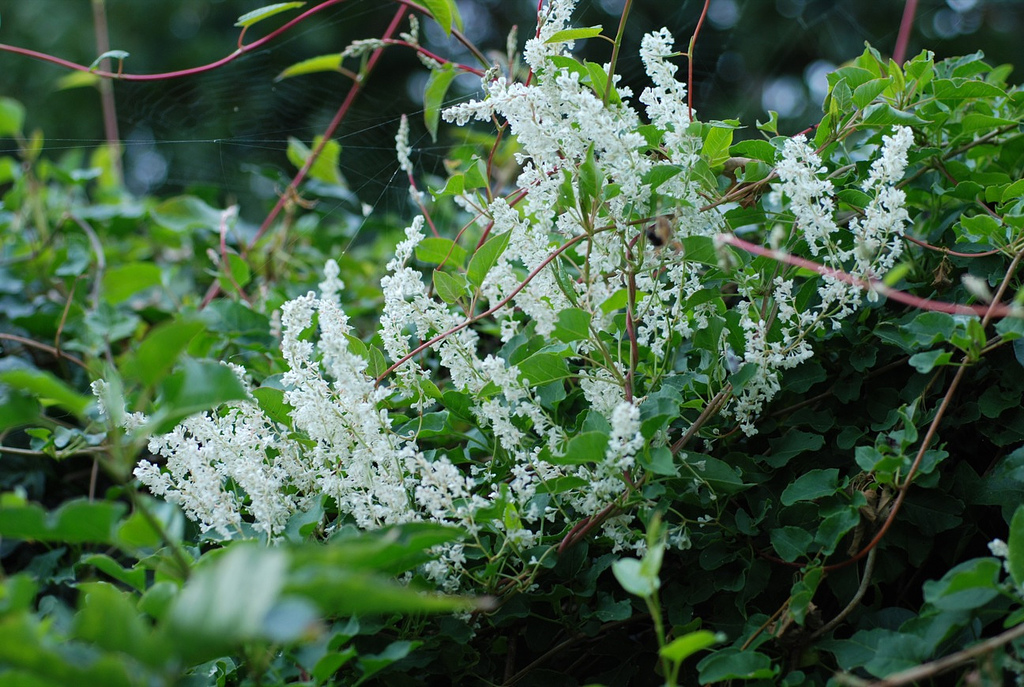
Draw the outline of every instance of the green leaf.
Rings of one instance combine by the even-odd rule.
[[[448,90],[457,73],[451,64],[446,64],[440,69],[431,70],[424,91],[424,120],[427,130],[430,134],[432,141],[436,142],[441,108]]]
[[[834,469],[818,469],[812,470],[800,476],[783,491],[780,500],[783,505],[789,506],[799,501],[809,501],[833,494],[839,489],[838,478],[839,470]]]
[[[223,212],[210,206],[200,199],[194,196],[179,196],[162,202],[150,211],[150,215],[157,224],[172,231],[184,233],[197,229],[205,229],[216,232],[219,226]]]
[[[633,558],[622,558],[612,563],[612,570],[615,577],[624,590],[642,598],[651,598],[660,587],[660,581],[657,575],[650,575],[640,560]]]
[[[96,69],[103,60],[108,59],[112,59],[121,62],[130,56],[130,54],[123,50],[108,50],[100,55],[90,64],[89,69],[91,71]]]
[[[113,578],[128,585],[139,592],[145,591],[147,570],[141,566],[127,570],[111,557],[105,554],[92,554],[82,558],[78,566],[91,566]]]
[[[521,379],[528,380],[531,386],[538,387],[553,381],[561,380],[569,376],[568,368],[564,358],[552,353],[541,352],[533,355],[518,363],[517,364]]]
[[[236,27],[246,28],[275,15],[286,11],[304,6],[306,2],[287,2],[283,3],[278,3],[262,7],[244,14],[239,17],[235,24]]]
[[[583,27],[567,29],[559,31],[554,34],[544,42],[547,44],[566,42],[589,38],[599,36],[603,30],[603,26],[593,26],[589,27]]]
[[[596,431],[588,431],[577,434],[571,438],[566,447],[565,454],[561,456],[553,455],[548,459],[551,463],[561,465],[578,465],[604,460],[609,438],[607,433]]]
[[[594,203],[598,196],[602,179],[599,176],[594,153],[594,145],[592,142],[587,150],[586,158],[579,168],[579,198],[580,208],[585,216],[589,216],[594,208]]]
[[[590,331],[589,327],[592,317],[591,313],[577,308],[568,308],[560,312],[553,335],[557,338],[566,343],[579,340],[585,340],[590,338]]]
[[[468,255],[465,249],[450,239],[439,237],[426,237],[415,248],[416,259],[426,263],[438,265],[451,265],[462,268]]]
[[[441,270],[434,270],[432,276],[434,288],[437,293],[444,302],[451,304],[455,303],[468,294],[468,285],[464,277],[452,275]]]
[[[477,287],[481,286],[487,274],[507,247],[511,232],[506,232],[491,238],[473,254],[468,267],[467,276],[470,282]]]
[[[452,28],[455,27],[461,30],[463,25],[462,20],[454,0],[423,0],[423,4],[430,12],[431,16],[435,19],[447,35],[451,35]]]
[[[263,386],[253,390],[252,394],[263,413],[273,421],[291,429],[293,420],[290,413],[294,410],[284,399],[284,391],[273,387]]]
[[[977,558],[962,563],[949,570],[940,580],[924,582],[923,589],[925,601],[942,610],[953,611],[972,611],[980,608],[1000,595],[999,576],[1002,566],[996,558]]]
[[[18,101],[7,97],[0,97],[0,137],[13,137],[21,133],[23,128],[26,111],[24,105]]]
[[[81,418],[92,402],[92,397],[78,393],[61,380],[49,372],[32,368],[17,368],[0,372],[0,383],[32,395],[44,406],[56,405],[66,409]]]
[[[161,386],[160,401],[151,421],[155,426],[153,430],[157,433],[167,433],[182,420],[190,416],[216,407],[224,403],[249,398],[246,390],[236,375],[228,366],[215,362],[203,362],[187,359],[182,364],[182,368],[165,379]]]
[[[139,345],[134,355],[125,362],[123,370],[126,374],[137,377],[144,385],[149,386],[159,382],[173,366],[192,340],[204,329],[204,325],[199,321],[184,319],[175,319],[159,325],[153,329]]]
[[[890,79],[884,78],[879,78],[861,84],[854,88],[852,100],[854,105],[857,109],[863,109],[887,88],[891,85]]]
[[[769,656],[752,650],[742,650],[731,646],[714,652],[700,661],[697,666],[699,673],[698,682],[703,685],[734,679],[769,679],[775,675]]]
[[[781,467],[794,457],[808,451],[819,451],[824,445],[824,436],[817,434],[791,429],[778,439],[770,440],[771,449],[765,458],[769,465],[776,468]]]
[[[167,618],[169,632],[179,651],[192,662],[197,663],[220,655],[236,644],[263,636],[264,621],[277,601],[285,585],[288,562],[287,551],[277,548],[265,548],[245,543],[233,545],[214,556],[207,555],[172,603]]]
[[[770,538],[773,547],[782,559],[788,562],[793,562],[805,554],[813,541],[813,536],[804,529],[792,526],[785,526],[771,531]]]
[[[650,185],[651,190],[655,190],[665,182],[681,173],[683,169],[682,165],[666,164],[661,164],[653,166],[644,176],[643,183]]]
[[[915,354],[910,357],[909,362],[919,373],[924,374],[930,372],[933,368],[950,364],[953,355],[948,351],[936,350],[932,350]]]
[[[734,131],[732,128],[708,126],[702,149],[702,155],[708,162],[711,166],[716,167],[724,163],[729,158],[729,149],[732,143]]]
[[[342,65],[342,60],[341,53],[332,53],[306,59],[291,65],[278,74],[274,79],[277,81],[297,76],[315,73],[330,72],[339,72]]]
[[[308,177],[331,185],[346,187],[346,182],[340,171],[339,163],[342,147],[337,141],[331,139],[326,141],[319,155],[309,168]],[[302,168],[323,139],[322,135],[314,138],[312,147],[308,147],[299,139],[292,137],[288,138],[287,156],[290,162],[298,169]]]
[[[1024,505],[1020,505],[1016,510],[1011,521],[1007,545],[1008,549],[1007,564],[1011,577],[1018,587],[1024,586]]]
[[[707,630],[698,630],[678,637],[660,649],[659,654],[663,657],[677,664],[699,651],[709,648],[721,640],[719,636]]]
[[[33,541],[75,543],[113,543],[116,525],[126,512],[126,504],[114,502],[90,502],[85,498],[66,501],[55,511],[47,512],[41,506],[28,503],[10,494],[2,494],[0,498],[0,536],[11,539]]]
[[[135,294],[161,284],[162,273],[159,267],[155,264],[147,262],[135,262],[111,268],[103,273],[102,284],[104,297],[110,303],[115,305],[126,300]]]

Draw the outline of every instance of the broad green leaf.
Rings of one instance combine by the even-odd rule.
[[[702,156],[714,167],[723,164],[729,156],[729,149],[732,143],[733,135],[734,132],[732,128],[720,127],[708,127],[707,132],[702,149]]]
[[[537,487],[537,493],[544,493],[555,494],[562,493],[588,485],[588,481],[582,478],[574,476],[564,476],[542,481]]]
[[[772,667],[770,656],[751,650],[743,650],[732,647],[728,647],[714,652],[700,661],[697,666],[699,673],[698,679],[700,684],[704,685],[736,679],[769,679],[775,676],[775,671]]]
[[[890,80],[885,78],[879,78],[861,84],[854,88],[852,101],[855,107],[862,110],[887,88],[890,86]]]
[[[149,624],[138,611],[132,598],[124,592],[105,582],[88,582],[80,584],[79,589],[81,601],[73,623],[73,635],[105,650],[113,652],[122,652],[147,664],[158,665],[168,658],[175,648],[164,641],[157,641]]]
[[[361,684],[371,677],[392,664],[407,657],[410,652],[422,645],[421,641],[398,640],[390,643],[382,652],[374,654],[367,654],[359,656],[359,663],[363,669],[363,673],[355,685]]]
[[[603,26],[594,26],[590,27],[583,27],[567,29],[559,31],[554,34],[544,42],[548,44],[573,41],[583,39],[599,36],[603,30]]]
[[[452,305],[468,294],[468,285],[463,277],[450,274],[441,270],[434,270],[432,274],[432,279],[435,290],[442,300]]]
[[[415,248],[415,255],[417,259],[423,262],[436,265],[451,265],[457,267],[463,267],[468,256],[467,250],[450,239],[440,237],[426,237]]]
[[[293,77],[315,73],[330,72],[337,72],[340,70],[342,63],[341,53],[331,53],[310,58],[291,65],[278,74],[275,80],[281,80]]]
[[[451,64],[446,64],[440,69],[431,70],[424,91],[424,120],[427,130],[430,134],[432,141],[436,142],[441,108],[448,90],[457,73]]]
[[[778,439],[770,440],[771,449],[765,457],[766,461],[773,467],[781,467],[794,457],[808,451],[818,451],[824,446],[824,436],[817,434],[791,429]]]
[[[461,30],[463,26],[461,17],[457,6],[454,0],[423,0],[423,5],[427,7],[433,17],[445,32],[446,34],[451,35],[453,27]]]
[[[685,634],[675,639],[660,649],[659,653],[663,657],[678,664],[697,652],[709,648],[722,640],[719,636],[709,630],[699,630]]]
[[[223,211],[214,208],[195,196],[178,196],[162,202],[150,211],[151,218],[161,226],[175,232],[189,232],[195,229],[205,229],[216,232],[219,227]]]
[[[612,571],[617,581],[627,592],[643,598],[651,598],[660,587],[660,581],[657,575],[651,576],[644,568],[640,560],[633,558],[622,558],[612,563]]]
[[[7,97],[0,97],[0,137],[12,137],[22,132],[26,111],[24,105],[18,101]]]
[[[578,308],[569,308],[560,312],[556,326],[553,333],[555,337],[566,343],[579,340],[585,340],[590,338],[590,330],[589,326],[592,318],[591,314]]]
[[[948,351],[936,350],[932,350],[914,354],[910,357],[909,362],[919,373],[924,374],[930,372],[933,368],[950,364],[953,355]]]
[[[44,406],[57,405],[81,417],[92,402],[92,396],[80,394],[50,372],[31,368],[16,368],[0,372],[0,383],[20,391],[30,394]]]
[[[599,175],[594,153],[594,147],[593,142],[588,148],[584,162],[579,166],[579,200],[580,208],[585,216],[589,216],[593,210],[595,201],[598,197],[600,187],[602,180]]]
[[[157,409],[152,418],[155,433],[164,433],[169,431],[182,420],[190,416],[216,407],[227,402],[246,399],[248,395],[243,385],[231,368],[216,362],[188,360],[182,362],[182,368],[165,379],[162,385]]]
[[[1011,521],[1007,545],[1008,550],[1007,559],[1007,564],[1011,577],[1018,587],[1024,586],[1024,505],[1020,505],[1016,510]]]
[[[804,529],[792,526],[785,526],[771,530],[770,537],[772,546],[782,559],[788,562],[794,562],[806,553],[813,540],[813,536]]]
[[[263,636],[264,622],[284,588],[289,561],[287,551],[279,548],[265,548],[246,543],[238,543],[211,557],[206,557],[172,603],[167,615],[168,629],[179,651],[191,661],[197,663],[220,655],[236,644]]]
[[[650,185],[651,190],[655,190],[665,182],[681,173],[683,169],[682,165],[666,164],[661,164],[653,166],[644,176],[643,182]]]
[[[124,372],[128,375],[137,377],[144,384],[148,386],[154,384],[164,377],[177,361],[189,344],[204,328],[201,322],[184,319],[176,319],[161,324],[154,328],[139,345],[134,355],[128,358],[124,365]]]
[[[260,408],[270,419],[288,428],[292,428],[292,420],[291,413],[293,409],[284,399],[284,391],[273,387],[263,386],[253,390],[252,394]]]
[[[147,570],[142,567],[127,569],[123,567],[111,557],[105,554],[92,554],[82,558],[77,566],[91,566],[113,578],[128,585],[139,592],[145,591]]]
[[[782,492],[780,500],[783,505],[788,506],[800,501],[808,501],[834,494],[839,487],[838,469],[814,469],[800,476],[794,481]]]
[[[104,297],[110,303],[115,305],[124,301],[137,293],[161,284],[162,274],[161,269],[156,264],[148,262],[134,262],[110,268],[103,273],[102,284]]]
[[[468,267],[467,276],[470,282],[477,287],[481,286],[487,274],[497,261],[508,245],[511,232],[505,232],[491,238],[473,254]]]
[[[576,465],[602,461],[605,457],[609,437],[606,433],[595,431],[588,431],[577,434],[571,438],[566,447],[565,454],[561,456],[553,455],[548,459],[552,464],[567,465]]]
[[[521,379],[528,380],[530,385],[534,387],[542,386],[550,382],[560,380],[569,376],[567,365],[564,358],[556,354],[543,352],[535,354],[518,363]]]
[[[343,187],[347,185],[345,180],[340,171],[339,164],[342,147],[337,141],[330,139],[324,145],[319,155],[309,168],[308,175],[311,179],[315,179],[331,185]],[[312,147],[308,147],[299,139],[292,137],[288,138],[287,156],[289,160],[297,169],[301,169],[307,162],[316,148],[322,140],[322,136],[318,136],[314,139]]]
[[[306,2],[287,2],[283,3],[278,3],[262,7],[244,14],[239,17],[235,24],[236,27],[246,28],[275,15],[286,11],[304,6]]]
[[[1000,594],[999,579],[1001,563],[996,558],[976,558],[960,564],[951,569],[939,580],[933,580],[923,583],[924,600],[939,609],[950,611],[967,611],[979,609]]]
[[[10,494],[0,495],[0,536],[10,539],[33,541],[75,543],[110,543],[114,540],[115,527],[127,510],[125,504],[114,502],[90,502],[85,498],[66,501],[55,511],[48,512],[38,505],[28,503]]]

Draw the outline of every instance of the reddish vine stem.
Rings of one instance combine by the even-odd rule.
[[[766,257],[788,264],[809,269],[821,275],[831,277],[848,284],[856,286],[868,291],[876,292],[890,299],[921,309],[952,314],[1003,317],[1022,317],[1024,313],[1020,307],[1012,305],[1008,306],[993,302],[990,306],[957,304],[923,298],[889,287],[880,280],[872,278],[867,279],[796,256],[757,245],[730,234],[719,234],[718,239],[727,244],[735,246],[755,255]]]
[[[693,74],[694,48],[708,11],[710,0],[705,0],[704,5],[688,47],[687,58],[687,99],[688,115],[691,121],[693,118]]]
[[[906,0],[896,43],[893,53],[893,59],[896,63],[901,65],[905,62],[907,50],[917,8],[917,0]]]
[[[954,251],[944,248],[938,247],[926,242],[908,235],[904,235],[904,239],[928,250],[939,252],[956,257],[972,258],[983,257],[997,254],[1002,252],[1000,248],[976,253],[966,253]]]
[[[210,63],[181,70],[150,74],[126,74],[120,71],[112,72],[108,70],[92,69],[88,66],[34,50],[0,43],[0,50],[22,55],[61,66],[72,70],[95,74],[103,78],[131,81],[158,81],[185,77],[213,70],[231,62],[245,54],[268,43],[309,17],[330,6],[340,4],[346,0],[326,0],[321,4],[316,6],[299,15],[265,36],[251,43],[243,45],[229,55]]]

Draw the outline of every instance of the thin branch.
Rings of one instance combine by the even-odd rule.
[[[79,358],[54,347],[23,337],[17,335],[0,332],[0,339],[4,339],[16,342],[25,346],[45,351],[58,359],[65,359],[77,365],[83,369],[88,370],[87,364]]]
[[[889,287],[881,280],[873,278],[863,278],[787,253],[766,248],[741,239],[731,234],[721,234],[716,238],[724,243],[735,246],[750,253],[811,270],[824,276],[830,277],[870,292],[876,292],[892,300],[906,304],[922,310],[927,310],[951,314],[1006,317],[1024,317],[1024,310],[1015,305],[1006,306],[994,303],[990,306],[957,304],[923,298]]]
[[[330,6],[337,5],[346,0],[326,0],[325,2],[310,9],[263,37],[251,43],[243,45],[229,55],[210,63],[186,69],[152,74],[129,74],[100,69],[92,69],[88,66],[34,50],[0,43],[0,50],[22,55],[61,66],[76,71],[95,74],[101,78],[116,79],[126,81],[158,81],[186,77],[211,71],[231,62],[273,40],[307,18]]]
[[[992,638],[963,650],[939,659],[891,675],[879,681],[857,683],[869,687],[895,687],[919,682],[970,662],[981,656],[990,653],[1014,640],[1024,636],[1024,623],[1021,623]]]

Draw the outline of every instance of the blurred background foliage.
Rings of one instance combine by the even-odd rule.
[[[354,39],[380,36],[395,8],[379,0],[350,0],[316,15],[264,48],[206,74],[166,81],[115,84],[120,137],[125,143],[126,182],[133,192],[166,195],[188,190],[222,203],[241,202],[243,217],[257,222],[293,172],[284,154],[289,136],[309,141],[326,126],[349,86],[346,77],[326,73],[275,82],[280,70],[307,57],[338,51]],[[737,136],[757,136],[753,123],[775,109],[780,115],[780,133],[794,134],[817,120],[827,72],[860,53],[865,42],[891,55],[905,4],[902,0],[712,0],[694,61],[694,103],[702,119],[738,119],[748,127]],[[234,50],[239,30],[233,26],[239,15],[266,4],[257,0],[106,0],[111,48],[131,53],[123,68],[132,73],[156,73],[189,68],[221,58]],[[403,184],[390,184],[397,172],[392,143],[399,115],[420,111],[426,72],[409,50],[389,49],[338,136],[343,147],[342,170],[356,199],[388,214],[411,214]],[[0,94],[22,100],[29,108],[28,128],[46,131],[46,147],[52,156],[101,144],[104,133],[98,94],[94,88],[61,88],[64,68],[11,54],[4,54]],[[907,57],[927,47],[939,58],[983,50],[991,64],[1020,61],[1024,3],[1019,0],[921,0]],[[36,0],[8,4],[1,16],[0,41],[88,64],[98,55],[92,24],[92,3],[81,0]],[[642,34],[667,25],[683,51],[700,14],[703,0],[636,0],[618,68],[637,95],[645,85],[636,49]],[[508,38],[499,27],[533,27],[537,0],[458,0],[468,38],[487,50],[503,52]],[[576,25],[602,25],[613,35],[624,0],[583,0],[577,10]],[[413,139],[421,172],[444,174],[440,158],[453,141],[442,138],[434,145],[420,126]],[[431,23],[425,26],[424,42],[432,51],[471,63],[470,55]],[[592,39],[576,44],[588,59],[604,63],[608,57],[608,43]],[[448,94],[451,99],[472,97],[480,82],[465,75]],[[251,41],[280,23],[276,18],[254,28]],[[4,153],[14,144],[0,140]]]

